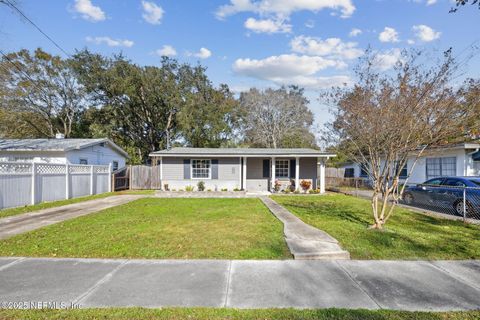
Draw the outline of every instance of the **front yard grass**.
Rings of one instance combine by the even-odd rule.
[[[404,208],[396,208],[394,213],[382,231],[369,229],[368,226],[372,224],[373,219],[369,200],[336,194],[328,194],[324,196],[273,196],[272,198],[280,204],[284,206],[305,222],[327,232],[338,240],[343,248],[349,251],[352,259],[480,259],[480,226],[423,215]]]
[[[153,258],[198,259],[202,258],[223,259],[280,259],[291,258],[283,236],[283,226],[268,210],[259,199],[172,199],[144,198],[130,203],[53,225],[0,241],[0,256],[86,257],[91,258]]]
[[[155,191],[153,190],[128,190],[124,191],[110,192],[94,195],[81,197],[65,200],[61,200],[41,203],[33,205],[30,205],[0,210],[0,218],[31,212],[44,209],[66,205],[91,200],[104,198],[115,195],[130,194],[134,194],[153,195]]]
[[[380,310],[375,311],[365,310],[327,309],[306,310],[284,309],[241,310],[233,309],[191,308],[168,308],[156,309],[134,308],[106,308],[102,309],[50,310],[0,310],[0,319],[7,319],[86,319],[172,319],[179,320],[183,319],[214,320],[238,319],[247,320],[298,320],[302,319],[307,320],[311,319],[326,320],[472,320],[480,318],[480,311],[456,312],[415,312]]]

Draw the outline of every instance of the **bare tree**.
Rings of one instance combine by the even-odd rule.
[[[399,188],[399,178],[401,170],[406,166],[408,158],[413,158],[413,166],[408,170],[410,175],[418,159],[427,148],[445,143],[468,133],[468,128],[464,125],[469,123],[474,113],[470,102],[466,103],[459,91],[452,88],[451,82],[459,66],[448,50],[442,59],[428,66],[420,58],[424,57],[424,52],[404,51],[393,72],[381,74],[376,67],[378,59],[370,50],[355,69],[359,81],[351,88],[336,88],[322,97],[335,106],[334,113],[335,119],[329,126],[330,136],[335,138],[349,158],[363,165],[373,183],[373,194],[371,202],[374,221],[372,228],[381,229],[391,216],[394,208],[402,194],[403,188]]]
[[[294,136],[301,139],[296,139],[300,145],[311,144],[314,140],[310,128],[313,123],[313,113],[309,110],[308,105],[309,101],[303,96],[303,90],[296,87],[289,87],[288,89],[283,87],[279,89],[268,89],[261,91],[255,88],[250,89],[250,91],[242,93],[240,97],[240,103],[243,115],[244,131],[246,141],[254,146],[274,148],[282,148]]]

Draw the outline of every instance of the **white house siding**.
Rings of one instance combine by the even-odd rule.
[[[92,146],[80,149],[81,150],[73,150],[67,151],[66,156],[70,164],[79,164],[81,159],[87,159],[89,166],[90,164],[97,165],[107,165],[116,161],[118,162],[118,168],[124,167],[126,163],[126,159],[107,144],[103,146],[99,144]]]
[[[184,189],[189,186],[197,187],[198,182],[203,181],[205,184],[205,189],[218,190],[218,191],[225,188],[231,191],[236,188],[240,189],[240,176],[241,172],[240,161],[238,157],[229,158],[207,157],[179,158],[181,157],[164,157],[162,161],[162,175],[163,173],[162,185],[168,184],[170,190],[177,189],[175,190]],[[218,179],[184,179],[184,159],[218,159]]]
[[[44,163],[61,164],[65,164],[66,162],[65,152],[43,151],[25,151],[27,152],[19,151],[0,151],[0,162],[31,162]]]

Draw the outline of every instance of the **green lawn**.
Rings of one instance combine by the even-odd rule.
[[[7,319],[123,319],[127,320],[134,319],[167,319],[171,320],[190,319],[207,320],[235,319],[268,320],[272,319],[285,320],[315,319],[322,320],[472,320],[480,318],[480,311],[460,312],[443,312],[439,313],[421,312],[410,312],[381,310],[377,311],[359,310],[329,309],[305,310],[283,309],[241,310],[233,309],[179,308],[149,309],[139,308],[115,308],[111,309],[86,309],[64,310],[0,310],[0,319]]]
[[[397,208],[383,231],[368,229],[368,226],[372,224],[372,216],[370,202],[364,199],[336,194],[328,194],[324,196],[312,196],[292,197],[272,196],[274,200],[283,205],[305,222],[325,231],[337,239],[345,249],[350,252],[352,259],[480,259],[480,226],[422,215],[407,209]]]
[[[50,202],[45,202],[34,205],[29,205],[21,207],[11,208],[0,210],[0,218],[11,216],[34,211],[71,204],[90,200],[108,197],[113,195],[130,194],[138,194],[153,195],[155,190],[135,190],[129,191],[125,191],[105,193],[89,196],[75,198],[66,200],[62,200]]]
[[[268,210],[259,199],[171,199],[145,198],[127,204],[43,228],[0,241],[0,256],[92,257],[103,258],[178,258],[247,259],[280,259],[291,258],[283,236],[283,226]]]

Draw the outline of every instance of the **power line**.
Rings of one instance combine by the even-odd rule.
[[[9,0],[2,0],[4,1],[0,1],[4,3],[8,6],[12,8],[16,11],[25,19],[31,24],[42,34],[51,42],[61,51],[66,55],[69,56],[71,55],[65,50],[56,42],[49,36],[36,24],[30,19],[18,8]]]

